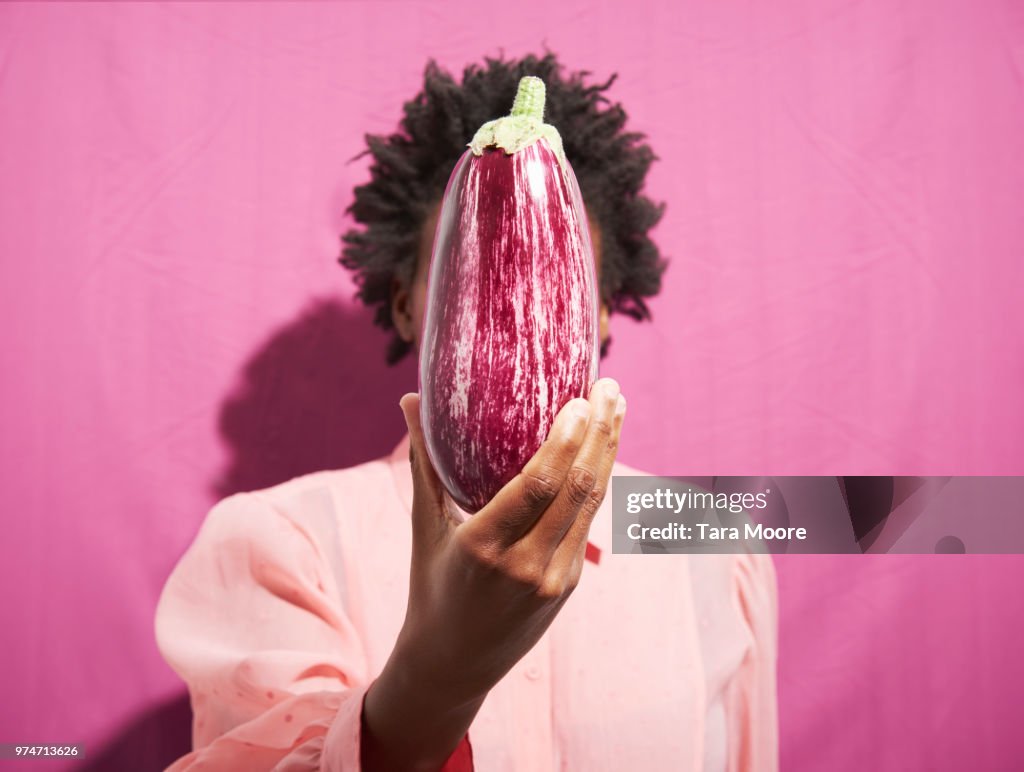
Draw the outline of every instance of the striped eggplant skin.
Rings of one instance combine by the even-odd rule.
[[[477,156],[467,150],[454,169],[444,195],[432,252],[420,354],[421,421],[431,462],[452,499],[464,512],[475,513],[519,472],[544,441],[558,411],[573,397],[586,397],[599,371],[598,299],[593,251],[579,187],[569,164],[560,160],[544,138],[513,154],[492,148]]]

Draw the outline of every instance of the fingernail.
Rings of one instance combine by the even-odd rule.
[[[616,381],[609,379],[605,381],[603,386],[606,396],[610,399],[614,399],[620,394],[620,387]]]
[[[624,397],[620,394],[617,399],[615,414],[616,416],[620,416],[624,414],[626,410],[626,401]]]

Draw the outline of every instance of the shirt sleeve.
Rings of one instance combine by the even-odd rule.
[[[778,642],[778,602],[776,574],[771,556],[766,554],[741,554],[736,556],[733,569],[734,598],[749,633],[751,645],[730,688],[729,763],[729,772],[776,772],[779,765],[776,669]]]
[[[359,635],[345,613],[334,575],[314,537],[258,492],[231,496],[214,505],[195,540],[167,580],[156,614],[156,636],[162,655],[188,685],[193,706],[193,751],[174,763],[168,770],[276,770],[280,772],[359,770],[361,705],[369,682],[366,659]]]

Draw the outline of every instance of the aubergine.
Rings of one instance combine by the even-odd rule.
[[[453,501],[466,512],[475,513],[523,468],[543,443],[559,410],[572,398],[586,397],[599,372],[599,310],[593,249],[580,189],[555,128],[543,122],[545,85],[538,77],[522,78],[510,115],[482,125],[454,168],[444,194],[433,245],[420,352],[421,419],[429,458]]]

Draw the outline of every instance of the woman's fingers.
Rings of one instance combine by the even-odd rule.
[[[590,396],[593,413],[583,442],[566,477],[565,483],[546,514],[522,541],[528,549],[544,550],[548,555],[554,555],[557,549],[567,538],[571,542],[585,541],[589,525],[603,500],[617,449],[622,420],[617,406],[625,403],[619,392],[619,385],[611,379],[603,379],[595,384]]]
[[[625,399],[620,395],[615,406],[612,435],[609,440],[608,451],[602,455],[598,464],[597,481],[592,498],[592,505],[583,509],[569,527],[563,539],[556,549],[549,567],[549,573],[563,577],[573,586],[581,574],[585,553],[585,549],[591,525],[604,496],[608,491],[620,434],[627,407]],[[596,495],[599,488],[600,500]]]
[[[474,537],[501,549],[516,548],[523,560],[544,568],[579,512],[600,503],[600,496],[595,498],[594,489],[600,483],[602,491],[607,482],[601,480],[599,461],[617,435],[614,429],[616,401],[619,393],[618,383],[610,379],[601,379],[592,388],[589,401],[580,399],[570,401],[559,414],[546,442],[525,466],[523,472],[506,485],[484,509],[469,523]]]
[[[502,488],[487,505],[465,524],[466,536],[484,546],[506,549],[519,540],[547,510],[562,488],[574,460],[585,438],[593,406],[586,400],[578,398],[569,401],[558,414],[544,443],[524,467],[523,471]]]

